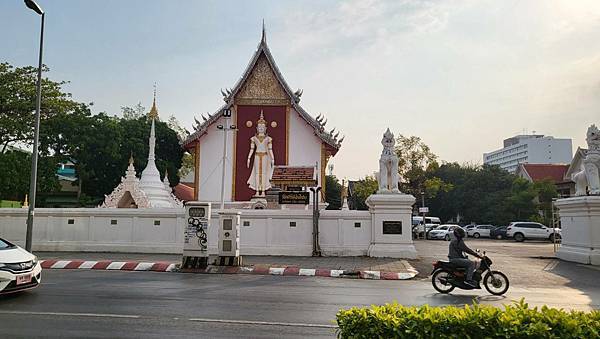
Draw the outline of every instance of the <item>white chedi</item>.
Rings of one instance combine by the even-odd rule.
[[[586,195],[586,186],[589,190],[590,195],[600,195],[600,131],[593,123],[588,129],[586,139],[588,145],[588,149],[585,158],[583,161],[581,171],[573,174],[571,178],[575,183],[576,189],[575,195],[579,196]]]
[[[145,193],[139,188],[139,180],[136,176],[136,172],[133,163],[133,157],[130,157],[129,164],[125,176],[121,178],[120,184],[109,195],[105,195],[105,201],[98,207],[105,208],[146,208],[151,207]]]
[[[155,144],[156,140],[155,133],[155,122],[152,118],[151,131],[149,141],[149,150],[148,161],[146,167],[142,172],[142,175],[140,181],[140,188],[146,195],[151,206],[157,208],[167,208],[182,207],[182,202],[173,197],[170,186],[168,190],[160,177],[160,174],[155,163]]]
[[[383,147],[379,162],[379,171],[378,178],[379,188],[376,194],[391,194],[389,193],[397,194],[401,193],[398,187],[399,178],[398,169],[398,157],[395,152],[394,145],[395,147],[395,140],[394,136],[388,128],[384,134],[381,142]]]

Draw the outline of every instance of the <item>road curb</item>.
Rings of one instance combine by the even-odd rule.
[[[210,265],[204,269],[179,269],[179,264],[168,262],[148,262],[126,261],[110,261],[104,260],[96,261],[74,260],[40,260],[43,269],[73,269],[106,270],[143,271],[168,272],[195,273],[212,274],[244,274],[267,275],[292,276],[312,276],[338,278],[381,280],[406,280],[414,278],[418,273],[410,264],[406,263],[407,268],[406,272],[374,271],[345,270],[323,269],[312,269],[302,268],[295,266],[272,266],[268,265],[250,266],[216,266]]]

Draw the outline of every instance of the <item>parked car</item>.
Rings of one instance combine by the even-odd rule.
[[[439,226],[434,229],[431,230],[428,234],[429,239],[443,239],[448,241],[451,239],[453,231],[456,227],[460,227],[461,226],[450,224],[445,224]]]
[[[508,225],[506,234],[508,238],[513,238],[520,243],[526,239],[546,239],[554,242],[555,233],[557,241],[561,239],[561,228],[552,229],[540,223],[532,222],[512,222]]]
[[[0,294],[15,292],[29,289],[37,287],[41,282],[41,264],[38,262],[37,257],[20,247],[0,238]]]
[[[492,225],[478,225],[476,226],[471,228],[467,230],[467,235],[471,237],[477,238],[484,237],[490,237],[490,231],[494,228],[496,228]]]
[[[468,225],[467,225],[463,227],[466,232],[468,233],[468,231],[476,227],[476,225],[470,224]],[[468,237],[468,234],[467,235]]]
[[[507,237],[506,232],[507,234],[507,226],[500,226],[490,230],[490,238],[497,239],[506,239]]]
[[[425,219],[426,222],[424,226],[422,222],[424,217],[420,216],[412,216],[412,229],[414,234],[418,236],[425,236],[432,229],[441,224],[440,218],[436,217],[430,217],[426,216]]]

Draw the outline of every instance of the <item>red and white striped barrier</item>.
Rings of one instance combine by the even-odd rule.
[[[216,274],[246,274],[269,275],[292,276],[308,276],[327,277],[383,280],[404,280],[411,279],[419,273],[411,267],[405,272],[371,271],[354,271],[323,269],[306,269],[293,266],[281,267],[274,267],[258,266],[254,267],[244,266],[210,266],[205,269],[186,269],[180,270],[177,264],[169,262],[158,262],[154,263],[146,262],[120,261],[94,261],[72,260],[42,260],[41,263],[43,269],[81,269],[104,270],[150,271],[161,272],[209,273]]]

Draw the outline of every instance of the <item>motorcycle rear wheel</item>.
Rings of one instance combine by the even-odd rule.
[[[441,269],[433,273],[432,280],[432,284],[435,289],[439,292],[444,294],[448,294],[454,290],[455,286],[447,282],[453,275],[447,270]]]
[[[499,271],[491,271],[484,276],[483,283],[485,287],[488,292],[494,295],[502,295],[506,293],[509,287],[509,281],[505,274]]]

